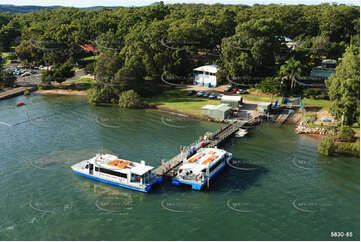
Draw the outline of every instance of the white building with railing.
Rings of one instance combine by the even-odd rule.
[[[196,68],[193,70],[194,84],[196,85],[200,85],[212,87],[216,87],[217,85],[216,74],[219,69],[220,68],[216,65],[212,64],[213,65],[207,65]]]

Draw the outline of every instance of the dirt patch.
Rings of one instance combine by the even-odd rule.
[[[71,95],[86,96],[87,94],[87,92],[85,91],[67,90],[57,89],[54,89],[50,90],[40,90],[36,91],[36,93],[44,95]]]
[[[332,123],[328,122],[321,122],[321,118],[326,118],[330,119],[332,118],[330,114],[327,110],[321,110],[316,113],[317,117],[317,119],[314,123],[318,125],[324,124],[322,125],[328,125]]]

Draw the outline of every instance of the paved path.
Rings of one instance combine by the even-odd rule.
[[[36,89],[33,87],[17,87],[19,88],[14,88],[0,93],[0,100],[9,98],[21,95],[23,95],[25,90],[27,90],[31,91]]]

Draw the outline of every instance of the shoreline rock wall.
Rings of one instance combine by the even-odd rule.
[[[324,135],[328,134],[328,129],[319,127],[308,127],[306,123],[305,122],[301,122],[296,128],[296,130],[295,130],[297,134],[311,134]]]

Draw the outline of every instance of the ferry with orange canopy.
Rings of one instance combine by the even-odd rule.
[[[177,185],[184,184],[191,185],[193,190],[201,190],[208,182],[216,177],[225,167],[227,162],[232,159],[232,154],[221,149],[215,148],[200,148],[197,153],[187,159],[185,159],[180,167],[176,176],[172,180],[172,184]]]
[[[115,185],[135,190],[144,192],[148,192],[154,184],[162,182],[162,177],[155,174],[151,171],[155,168],[147,165],[146,166],[144,160],[139,163],[122,159],[120,159],[116,156],[109,154],[97,154],[96,156],[88,160],[82,161],[72,166],[73,171],[78,174],[88,178]]]

